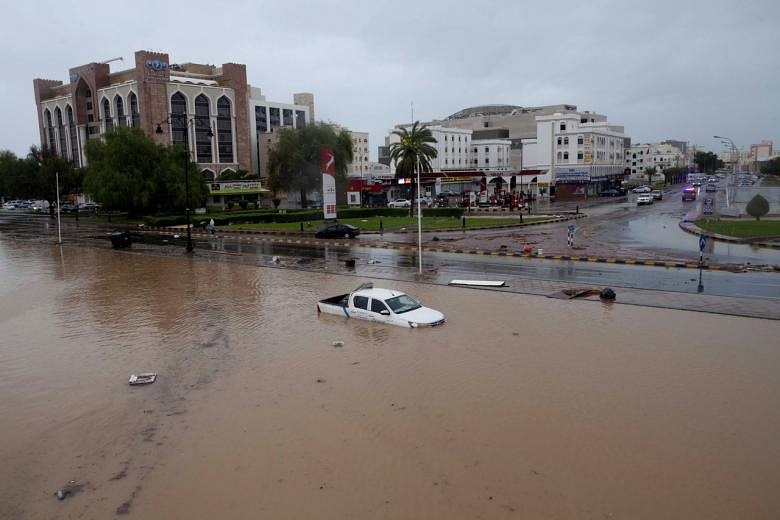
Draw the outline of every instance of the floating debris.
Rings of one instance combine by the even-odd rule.
[[[58,490],[54,494],[58,500],[64,500],[67,496],[76,494],[82,490],[83,485],[74,480],[70,480],[65,486]]]
[[[331,344],[335,347],[342,347],[344,346],[344,342],[339,340],[335,341]]]
[[[129,379],[129,385],[140,385],[151,384],[156,380],[157,374],[152,372],[150,373],[132,374]]]
[[[616,293],[610,288],[604,288],[599,295],[602,300],[615,300],[616,298]]]

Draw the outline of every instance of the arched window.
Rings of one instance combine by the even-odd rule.
[[[61,110],[58,106],[55,110],[55,118],[57,126],[57,130],[59,141],[59,148],[56,153],[62,157],[67,157],[67,150],[65,128]]]
[[[205,181],[210,182],[215,180],[215,173],[209,169],[206,169],[201,172],[202,173],[202,177]]]
[[[114,101],[117,120],[117,124],[120,126],[127,126],[127,120],[124,109],[124,103],[122,97],[117,94],[115,97]]]
[[[568,160],[569,158],[569,153],[568,151],[563,153],[563,158],[564,160]]]
[[[103,98],[102,103],[103,118],[105,123],[105,131],[110,131],[113,127],[113,120],[111,117],[110,104],[108,99]]]
[[[129,101],[131,121],[131,126],[136,128],[140,127],[138,104],[137,96],[134,92],[130,92],[128,97]]]
[[[562,160],[562,152],[558,151],[560,152],[557,152],[557,157],[558,161]]]
[[[186,98],[181,92],[177,92],[171,96],[171,118],[172,140],[174,144],[180,143],[184,144],[187,131]]]
[[[232,116],[231,113],[231,102],[227,97],[223,96],[217,100],[217,124],[218,142],[219,162],[223,163],[227,162],[231,164],[234,160],[233,155]]]
[[[195,130],[197,158],[197,163],[209,163],[213,162],[212,154],[211,137],[209,137],[210,127],[209,100],[205,95],[201,94],[195,98]]]
[[[69,104],[66,108],[66,115],[68,122],[70,145],[71,162],[76,167],[80,167],[80,157],[78,144],[77,131],[72,108]]]
[[[56,149],[56,142],[54,133],[54,129],[52,121],[51,113],[47,108],[44,112],[45,128],[46,138],[47,144],[49,151],[54,152]]]

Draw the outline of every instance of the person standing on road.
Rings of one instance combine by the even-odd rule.
[[[207,225],[207,230],[208,234],[213,235],[215,231],[215,223],[212,217]]]

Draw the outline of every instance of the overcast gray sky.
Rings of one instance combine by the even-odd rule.
[[[249,82],[275,101],[292,102],[292,92],[313,91],[317,118],[340,123],[354,130],[369,132],[372,161],[389,127],[410,120],[410,104],[413,100],[416,120],[441,118],[469,106],[498,103],[529,106],[565,103],[606,114],[611,122],[623,125],[634,143],[676,138],[721,151],[712,134],[729,136],[741,147],[769,138],[780,148],[780,63],[780,3],[775,0],[642,2],[622,1],[491,2],[395,1],[266,2],[260,1],[142,1],[121,3],[43,1],[3,2],[0,102],[0,147],[23,155],[31,144],[39,144],[32,81],[36,77],[66,81],[69,67],[122,56],[125,64],[112,63],[112,70],[133,67],[133,53],[141,48],[168,52],[172,62],[246,63]]]

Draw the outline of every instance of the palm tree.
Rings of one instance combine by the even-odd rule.
[[[412,177],[416,173],[427,173],[432,171],[430,160],[437,156],[437,150],[430,143],[437,143],[428,127],[416,121],[409,129],[403,128],[392,132],[400,138],[400,142],[392,143],[389,150],[391,159],[396,166],[396,177]],[[419,198],[419,185],[417,185],[417,198]],[[417,184],[420,183],[418,175]]]
[[[430,160],[437,156],[437,151],[430,143],[437,143],[429,128],[415,121],[410,129],[402,128],[392,133],[400,137],[400,142],[390,144],[390,157],[396,166],[396,176],[411,176],[417,173],[416,192],[418,219],[418,246],[419,272],[422,272],[421,211],[419,197],[420,172],[432,172]],[[413,204],[409,211],[413,211]]]

